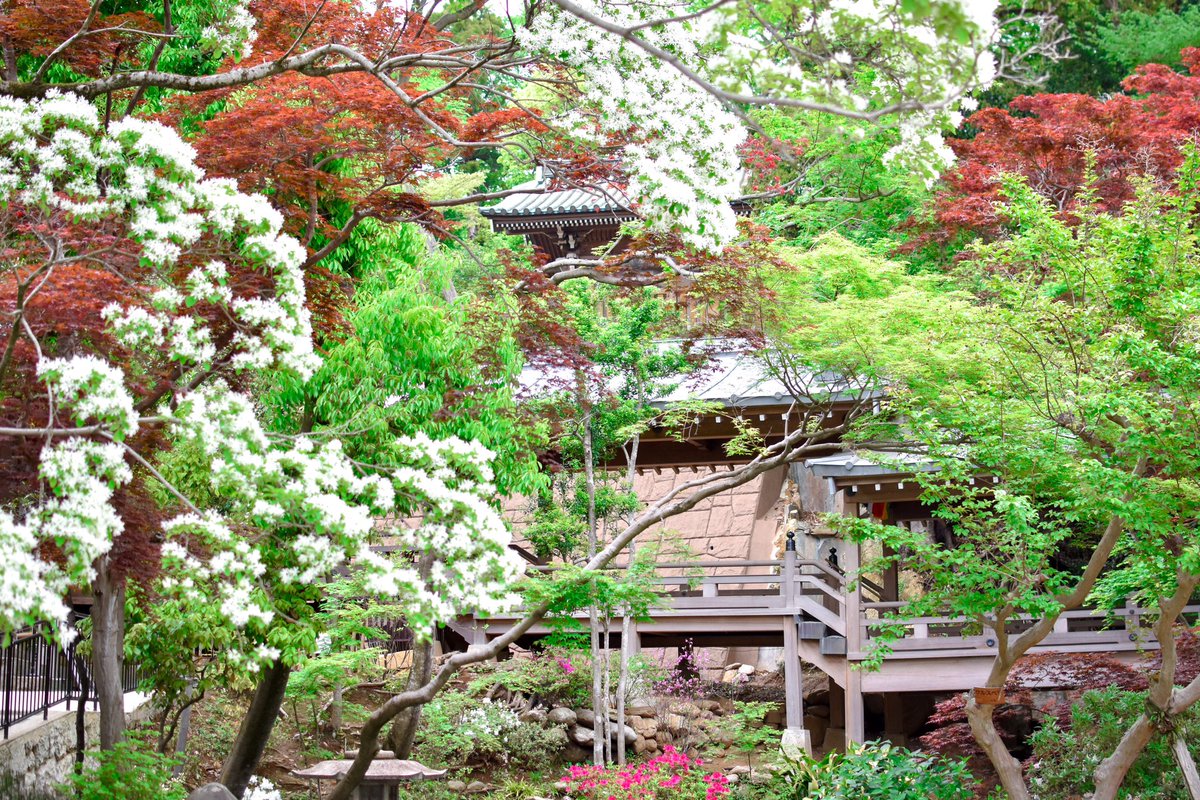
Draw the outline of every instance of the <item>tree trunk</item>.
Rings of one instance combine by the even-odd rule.
[[[626,696],[628,689],[628,670],[631,651],[629,644],[632,637],[632,623],[627,611],[622,620],[621,647],[616,702],[616,714],[619,734],[617,742],[617,763],[622,766],[627,763],[626,744],[624,735]]]
[[[600,766],[604,765],[604,747],[602,738],[604,710],[601,700],[602,694],[602,679],[599,640],[599,626],[597,610],[594,606],[589,609],[590,645],[592,669],[592,702],[594,739],[593,744],[593,760],[595,765]]]
[[[423,705],[417,704],[400,711],[393,722],[390,732],[390,745],[397,759],[408,759],[411,755]],[[414,691],[429,682],[432,674],[432,657],[433,647],[431,640],[419,644],[414,643],[412,664],[406,684],[406,691]]]
[[[604,667],[602,693],[602,707],[604,712],[605,754],[606,763],[614,762],[614,731],[621,731],[620,724],[609,725],[609,701],[612,695],[611,688],[611,652],[612,648],[611,635],[611,619],[606,612],[603,623],[603,645]]]
[[[113,577],[106,559],[99,564],[93,586],[94,602],[92,610],[92,671],[100,713],[100,749],[109,751],[122,739],[125,727],[124,693],[122,683],[125,622],[125,580]]]
[[[1099,764],[1093,774],[1095,789],[1094,796],[1095,800],[1115,800],[1126,774],[1155,734],[1154,728],[1149,719],[1143,713],[1126,732],[1113,752]]]
[[[89,682],[85,667],[84,660],[71,649],[71,665],[78,677],[79,694],[75,720],[76,748],[74,770],[75,775],[82,775],[87,748],[86,707],[89,697]]]
[[[971,729],[977,742],[985,751],[996,769],[1002,785],[1010,800],[1031,800],[1024,778],[1021,766],[1008,750],[995,727],[993,717],[994,706],[979,706],[972,698],[967,701],[966,711]]]
[[[339,680],[334,686],[329,708],[329,726],[331,731],[336,735],[341,729],[344,723],[343,712],[343,698],[344,684]]]
[[[230,751],[222,767],[221,782],[238,798],[242,797],[264,751],[283,701],[291,668],[279,660],[265,671]]]
[[[588,550],[589,561],[596,556],[598,544],[598,530],[595,501],[595,475],[594,452],[590,412],[584,376],[580,373],[577,377],[577,390],[580,408],[585,411],[582,434],[584,457],[585,487],[587,503]],[[604,732],[607,713],[602,695],[602,681],[598,610],[595,605],[589,608],[589,641],[592,669],[592,707],[594,718],[593,760],[596,765],[604,765],[604,744],[602,736]]]
[[[1200,800],[1200,773],[1188,747],[1186,740],[1177,732],[1172,737],[1172,750],[1176,761],[1183,775],[1188,792],[1191,800]]]

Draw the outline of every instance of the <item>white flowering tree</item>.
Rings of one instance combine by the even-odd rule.
[[[508,532],[494,508],[489,451],[456,438],[400,437],[389,464],[365,466],[348,459],[337,438],[271,437],[256,414],[246,375],[267,369],[307,377],[317,368],[296,241],[280,233],[281,217],[263,198],[243,195],[228,181],[205,179],[179,135],[158,124],[132,119],[104,128],[95,106],[74,96],[52,94],[37,101],[4,100],[0,183],[5,188],[2,240],[13,257],[12,320],[6,323],[2,383],[29,408],[24,424],[0,428],[0,437],[36,442],[36,471],[17,507],[0,513],[0,617],[6,631],[41,619],[54,622],[62,639],[72,638],[64,599],[72,586],[91,585],[96,595],[94,662],[100,699],[115,702],[116,713],[105,713],[106,740],[116,741],[123,721],[119,681],[123,593],[113,575],[112,552],[139,497],[116,498],[138,475],[165,485],[173,500],[161,523],[164,594],[215,606],[238,634],[221,657],[250,670],[277,664],[285,650],[300,658],[319,632],[298,609],[318,599],[321,577],[353,563],[379,595],[403,599],[410,617],[431,622],[464,610],[504,605],[519,568],[507,546]],[[165,444],[199,453],[211,493],[223,499],[222,512],[200,510],[155,468],[155,448]],[[103,291],[103,276],[119,279],[124,302],[105,303],[96,314],[107,325],[97,330],[75,328],[52,312],[89,278]],[[405,551],[435,553],[441,566],[422,578],[414,566],[385,558],[368,549],[381,517],[414,517],[420,524],[389,529]]]

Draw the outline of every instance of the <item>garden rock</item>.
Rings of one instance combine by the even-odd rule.
[[[651,706],[628,706],[626,709],[626,716],[649,717],[656,717],[657,713],[655,708]]]
[[[188,800],[236,800],[235,796],[224,786],[218,783],[209,783],[196,789],[188,796]]]
[[[715,729],[710,732],[709,739],[724,746],[729,746],[733,744],[734,736],[732,732],[722,729]]]
[[[592,746],[595,740],[595,732],[591,729],[582,725],[578,725],[568,729],[568,734],[571,740],[579,745],[586,746]]]
[[[465,792],[467,788],[467,784],[458,780],[452,780],[447,782],[446,787],[449,791],[462,794],[461,793]]]
[[[586,750],[572,742],[570,742],[561,754],[562,760],[568,763],[577,763],[590,761],[593,755],[590,749]]]
[[[547,721],[557,725],[571,726],[577,723],[577,716],[576,712],[569,708],[563,707],[556,707],[549,712],[546,716]]]
[[[656,720],[638,717],[634,717],[629,720],[629,726],[635,730],[639,736],[647,738],[654,738],[658,729],[658,724]]]
[[[465,792],[468,794],[475,794],[487,792],[489,790],[489,786],[481,781],[473,781],[466,786]]]
[[[581,709],[576,712],[576,718],[578,724],[592,729],[594,726],[596,715],[591,709]]]
[[[753,675],[756,671],[756,667],[751,664],[741,664],[737,669],[738,673],[742,675],[747,676]]]
[[[806,714],[803,720],[803,726],[811,733],[812,741],[817,742],[823,742],[825,737],[826,732],[829,728],[829,718],[823,717],[812,714]]]
[[[687,717],[695,717],[700,716],[701,710],[696,704],[689,702],[683,702],[672,707],[672,711],[680,715]]]
[[[522,723],[540,724],[547,719],[546,712],[538,708],[533,708],[521,713],[518,718]]]

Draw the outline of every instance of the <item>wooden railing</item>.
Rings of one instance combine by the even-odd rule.
[[[906,604],[902,602],[862,603],[861,641],[864,648],[869,646],[872,639],[877,639],[884,626],[902,625],[904,632],[903,637],[892,641],[889,646],[897,654],[921,652],[932,656],[938,653],[955,654],[993,650],[997,645],[997,637],[994,629],[962,617],[948,616],[932,616],[909,618],[897,621],[884,619],[885,615],[903,608]],[[1038,649],[1103,650],[1132,650],[1142,648],[1153,641],[1151,623],[1143,620],[1148,613],[1147,609],[1129,605],[1113,610],[1083,609],[1064,612],[1056,622],[1052,633],[1040,642]],[[1008,634],[1017,635],[1027,629],[1036,621],[1028,617],[1017,617],[1007,621],[1005,629]],[[1185,607],[1184,614],[1200,614],[1200,604]]]
[[[996,647],[996,632],[960,616],[931,616],[892,621],[885,617],[905,607],[906,603],[867,600],[883,590],[875,586],[865,592],[861,578],[850,592],[844,575],[824,561],[798,559],[793,551],[781,559],[757,560],[719,560],[656,563],[653,581],[661,588],[663,603],[651,613],[659,622],[674,617],[793,617],[823,624],[822,637],[845,637],[844,644],[830,649],[828,653],[847,653],[852,659],[861,658],[872,646],[884,626],[902,625],[904,634],[889,645],[896,657],[942,657],[954,655],[983,655]],[[1152,644],[1151,629],[1143,620],[1147,610],[1131,606],[1109,612],[1087,609],[1064,612],[1039,648],[1108,651],[1132,650]],[[1005,629],[1016,635],[1033,623],[1032,619],[1011,619]],[[1200,614],[1199,606],[1189,606],[1185,613]],[[531,568],[538,571],[552,571],[553,566]],[[618,563],[609,569],[621,570],[627,567]],[[802,638],[814,638],[816,634],[807,632]]]
[[[715,560],[691,562],[664,562],[655,565],[653,582],[660,586],[664,602],[660,608],[663,614],[687,614],[776,615],[807,614],[845,635],[845,577],[824,562],[796,559],[792,553],[789,558],[764,560]],[[533,571],[550,572],[554,567],[534,567]],[[627,565],[617,564],[609,568],[622,571]]]

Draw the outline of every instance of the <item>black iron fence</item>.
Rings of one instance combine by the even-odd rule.
[[[8,645],[0,647],[0,727],[6,740],[13,725],[39,715],[47,719],[51,708],[65,703],[65,709],[69,711],[73,702],[85,697],[98,706],[90,666],[84,658],[76,653],[73,644],[65,648],[51,639],[47,626],[41,625],[14,632]],[[136,665],[126,662],[122,677],[122,686],[125,693],[137,689],[138,677]]]

